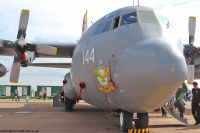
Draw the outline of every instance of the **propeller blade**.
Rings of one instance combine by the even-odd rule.
[[[57,48],[52,46],[37,45],[35,44],[27,43],[26,46],[27,46],[27,50],[29,51],[33,51],[43,54],[52,55],[56,55],[57,53]]]
[[[196,17],[192,16],[191,17],[190,15],[188,24],[189,32],[189,44],[193,44],[194,43],[194,39],[196,26]]]
[[[14,61],[12,66],[10,78],[10,82],[14,83],[18,83],[19,76],[20,70],[21,57],[23,53],[19,53],[14,56]]]
[[[10,82],[14,83],[18,83],[19,76],[20,70],[20,62],[15,62],[17,63],[13,63],[11,71],[10,80]]]
[[[187,84],[193,84],[194,79],[195,67],[194,65],[188,65],[188,69],[187,78]]]
[[[37,49],[36,52],[43,54],[52,55],[56,55],[57,53],[57,48],[55,47],[49,46],[37,45]]]
[[[13,42],[8,40],[4,40],[0,39],[0,47],[4,47],[11,48],[13,47]]]
[[[21,14],[19,24],[19,28],[17,38],[18,39],[22,38],[25,39],[26,35],[26,31],[28,23],[29,15],[29,10],[23,9],[21,12]]]

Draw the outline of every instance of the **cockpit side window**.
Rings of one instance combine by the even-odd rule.
[[[168,19],[161,15],[156,13],[156,16],[158,20],[162,27],[168,28],[172,28],[172,26],[170,22],[169,23]]]
[[[103,22],[107,21],[110,14],[109,14],[105,16],[102,21]]]
[[[102,31],[100,32],[102,33],[110,30],[111,24],[112,24],[112,20],[110,20],[106,22]]]
[[[97,29],[94,34],[95,35],[108,31],[111,29],[114,29],[118,27],[120,15],[120,10],[116,10],[118,11],[115,11],[107,15],[102,19],[102,23],[100,23]],[[114,24],[112,24],[113,20],[114,18]],[[112,26],[113,25],[115,26]]]
[[[115,12],[115,17],[120,16],[120,10],[119,10]]]
[[[115,12],[111,13],[110,13],[109,17],[107,18],[110,19],[114,18],[115,14]]]
[[[101,33],[102,29],[104,26],[105,22],[104,22],[100,24],[97,29],[94,35],[96,35],[100,33]]]
[[[119,23],[119,21],[120,17],[119,16],[115,18],[113,24],[113,28],[111,29],[114,29],[118,27]]]
[[[122,16],[121,23],[120,25],[122,26],[127,24],[136,23],[137,21],[137,19],[136,12],[134,12],[132,13],[126,14]]]

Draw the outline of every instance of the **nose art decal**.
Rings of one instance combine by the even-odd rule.
[[[99,89],[100,90],[105,92],[108,93],[113,90],[114,90],[114,86],[111,80],[110,79],[109,72],[110,74],[110,69],[109,65],[107,68],[104,67],[102,63],[100,63],[98,67],[97,68],[96,70],[94,67],[94,74],[96,75],[97,85]]]

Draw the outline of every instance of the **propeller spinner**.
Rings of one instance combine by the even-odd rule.
[[[22,9],[19,23],[19,27],[17,36],[17,40],[13,43],[12,41],[6,40],[1,40],[0,38],[0,47],[2,47],[13,48],[16,54],[15,54],[13,63],[11,71],[10,80],[10,82],[17,83],[18,83],[19,76],[20,70],[21,61],[25,59],[25,52],[28,51],[33,51],[39,53],[50,55],[56,55],[57,53],[57,48],[55,47],[49,46],[45,46],[28,43],[25,41],[27,25],[28,25],[29,14],[29,10]]]

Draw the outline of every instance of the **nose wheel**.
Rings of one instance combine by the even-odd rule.
[[[120,116],[120,129],[122,132],[126,132],[129,130],[127,129],[132,129],[132,123],[133,113],[132,113],[125,111],[121,111]]]
[[[148,114],[149,113],[137,113],[137,118],[139,119],[135,121],[135,125],[136,129],[141,129],[148,128],[149,119]]]

